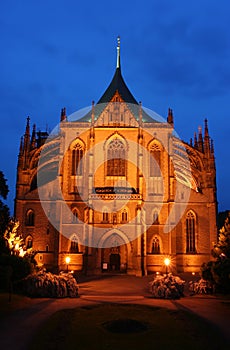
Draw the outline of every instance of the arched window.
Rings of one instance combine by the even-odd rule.
[[[73,208],[72,213],[73,214],[72,218],[72,222],[74,223],[78,223],[78,210],[75,208]]]
[[[103,210],[103,222],[109,222],[109,215],[106,209],[104,212]]]
[[[157,236],[156,235],[153,239],[152,244],[152,254],[160,254],[160,244],[159,240]]]
[[[158,144],[154,143],[153,143],[150,148],[150,176],[153,177],[161,177],[161,170],[160,172],[161,166],[161,150]]]
[[[126,209],[125,208],[122,212],[122,222],[127,222],[128,220],[128,214]]]
[[[158,210],[154,210],[153,215],[153,224],[159,224],[159,215]]]
[[[187,214],[186,219],[186,252],[188,253],[192,253],[192,254],[196,253],[195,234],[195,227],[196,221],[195,214],[191,211],[190,210]]]
[[[32,209],[29,209],[26,214],[26,218],[25,222],[26,226],[34,226],[34,221],[35,217],[34,212]]]
[[[78,243],[78,239],[76,235],[74,235],[71,240],[70,251],[72,253],[78,253],[79,251]]]
[[[49,252],[49,245],[47,243],[46,248],[46,252]]]
[[[79,143],[77,143],[72,151],[72,175],[82,175],[83,173],[83,164],[82,160],[83,154],[83,148],[81,144]]]
[[[110,176],[125,176],[125,161],[126,163],[125,156],[125,148],[123,143],[117,138],[116,138],[109,143],[107,151],[107,175]]]
[[[26,249],[31,249],[33,245],[33,240],[31,236],[27,236],[26,241]]]

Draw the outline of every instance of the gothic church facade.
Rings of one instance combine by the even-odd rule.
[[[59,129],[56,134],[49,135],[45,132],[37,132],[34,124],[31,134],[29,117],[24,136],[21,141],[18,161],[15,206],[15,217],[20,221],[20,230],[25,240],[26,246],[36,251],[36,259],[38,263],[53,271],[66,270],[66,257],[69,257],[68,268],[77,272],[92,274],[108,272],[133,274],[139,276],[159,271],[165,271],[164,260],[168,256],[171,260],[170,269],[175,272],[194,272],[199,271],[201,264],[210,260],[212,242],[216,240],[216,217],[217,203],[216,199],[215,162],[213,144],[210,138],[206,119],[203,134],[201,129],[196,137],[188,143],[180,140],[174,130],[174,118],[171,108],[165,121],[157,118],[155,114],[143,108],[132,95],[122,76],[120,62],[120,46],[118,42],[117,65],[112,81],[98,102],[84,115],[75,119],[67,117],[65,109],[62,109]]]

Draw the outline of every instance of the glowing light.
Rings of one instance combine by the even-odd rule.
[[[195,275],[195,272],[192,272],[192,275]]]
[[[164,264],[167,266],[169,266],[171,262],[172,261],[168,258],[165,258],[164,260]]]
[[[67,266],[69,264],[71,259],[70,258],[68,255],[65,259]]]

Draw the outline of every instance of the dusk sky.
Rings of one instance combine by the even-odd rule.
[[[0,169],[8,180],[10,192],[7,202],[12,211],[15,189],[16,169],[20,138],[24,134],[27,115],[31,117],[31,125],[35,122],[38,130],[53,129],[60,119],[61,108],[66,107],[68,115],[91,104],[92,100],[98,101],[112,79],[116,66],[116,36],[121,35],[121,64],[123,77],[134,97],[146,107],[165,117],[169,107],[173,109],[176,131],[184,141],[188,142],[200,125],[204,127],[204,118],[208,119],[210,136],[213,138],[216,158],[219,211],[230,209],[229,182],[230,166],[228,160],[229,153],[230,115],[230,2],[226,0],[217,1],[207,0],[186,1],[182,0],[105,1],[49,0],[44,1],[22,0],[2,0],[0,4],[1,50],[0,109],[1,107]]]

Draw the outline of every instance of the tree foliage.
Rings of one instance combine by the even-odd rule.
[[[13,286],[13,285],[17,287],[18,282],[34,271],[36,264],[34,257],[36,253],[31,249],[26,249],[25,243],[23,238],[18,232],[19,222],[12,220],[8,224],[7,228],[4,234],[4,237],[7,249],[7,253],[0,254],[0,273],[1,287],[3,290],[7,290]]]
[[[202,265],[201,270],[203,278],[211,282],[214,286],[216,290],[222,292],[226,293],[230,293],[230,211],[228,213],[223,226],[219,231],[218,241],[214,246],[212,250],[212,254],[216,261],[210,261]]]
[[[5,243],[4,234],[7,227],[9,223],[10,219],[10,214],[8,206],[3,202],[7,197],[9,190],[7,183],[7,182],[2,171],[0,171],[0,254],[2,253],[6,253],[7,251]]]

